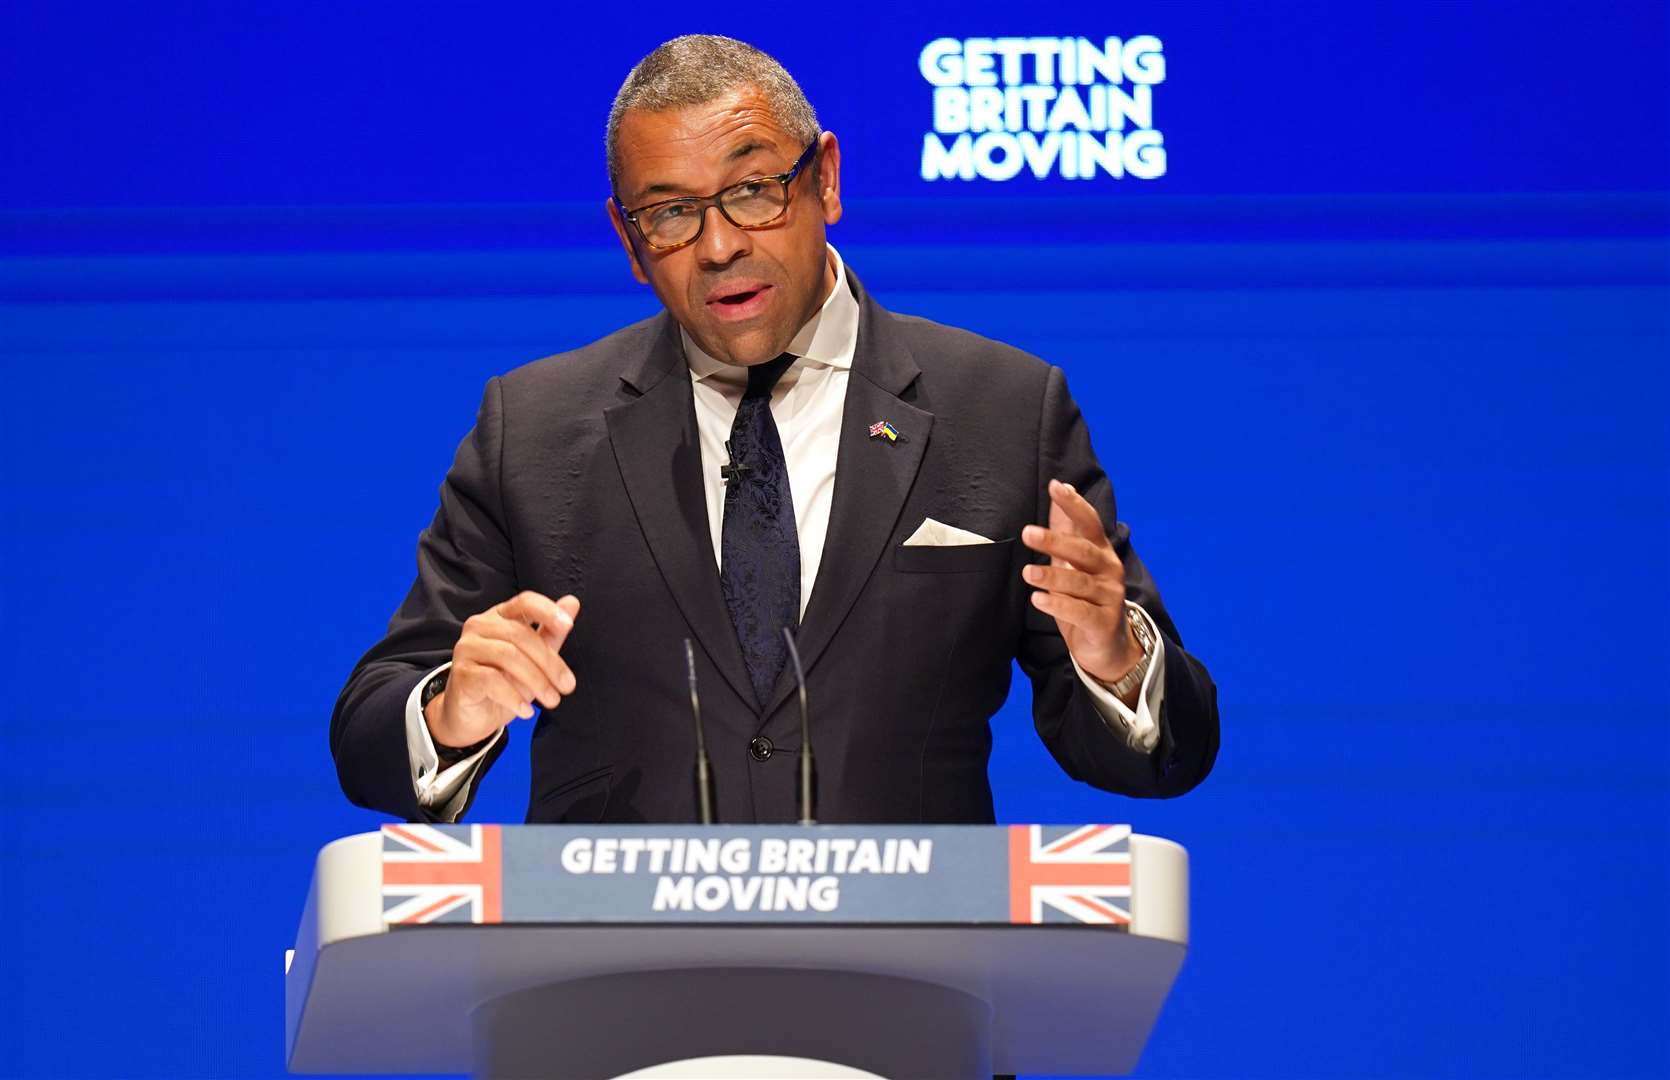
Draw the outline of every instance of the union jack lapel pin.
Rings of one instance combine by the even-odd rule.
[[[891,442],[897,442],[902,438],[901,434],[891,422],[884,419],[869,426],[868,433],[870,438],[884,438]]]

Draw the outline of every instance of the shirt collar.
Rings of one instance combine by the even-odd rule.
[[[820,308],[792,339],[786,351],[800,358],[802,362],[849,370],[855,353],[859,319],[859,306],[848,285],[843,261],[833,245],[825,245],[836,274],[834,287]],[[681,326],[680,335],[686,360],[695,381],[703,381],[714,375],[741,377],[743,369],[713,358],[701,349]]]

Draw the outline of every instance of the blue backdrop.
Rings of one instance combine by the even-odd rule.
[[[0,1076],[265,1077],[281,1075],[281,972],[318,846],[378,822],[339,795],[325,740],[334,695],[410,584],[415,539],[487,377],[651,313],[654,298],[633,283],[603,219],[602,119],[629,65],[661,39],[694,29],[736,33],[783,58],[844,145],[848,214],[832,238],[882,303],[1004,339],[1064,366],[1167,604],[1221,686],[1223,752],[1208,784],[1176,803],[1134,803],[1071,783],[1031,734],[1024,683],[995,723],[994,783],[1003,820],[1122,821],[1186,844],[1195,865],[1194,949],[1140,1069],[1149,1077],[1649,1077],[1670,1073],[1670,290],[1670,42],[1663,3],[1051,4],[976,1],[935,10],[894,4],[836,12],[771,5],[746,18],[534,4],[8,5],[0,12],[0,309],[6,526],[1,535],[0,921],[6,930]],[[1013,179],[922,179],[937,98],[919,63],[930,41],[1028,37],[1126,39],[1155,36],[1165,80],[1096,79],[1152,107],[1117,135],[1160,134],[1163,175],[1080,178],[1027,164]],[[473,816],[516,822],[525,810],[527,725],[519,725]],[[1009,146],[1045,140],[1024,110]]]

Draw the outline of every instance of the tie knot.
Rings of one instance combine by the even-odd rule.
[[[750,398],[769,396],[775,385],[797,358],[792,354],[784,353],[772,360],[748,368],[748,384],[745,397]]]

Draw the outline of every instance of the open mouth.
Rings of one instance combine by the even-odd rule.
[[[707,301],[707,307],[720,319],[738,319],[750,317],[762,310],[768,302],[773,287],[768,284],[750,284],[745,286],[725,289],[712,294]]]

